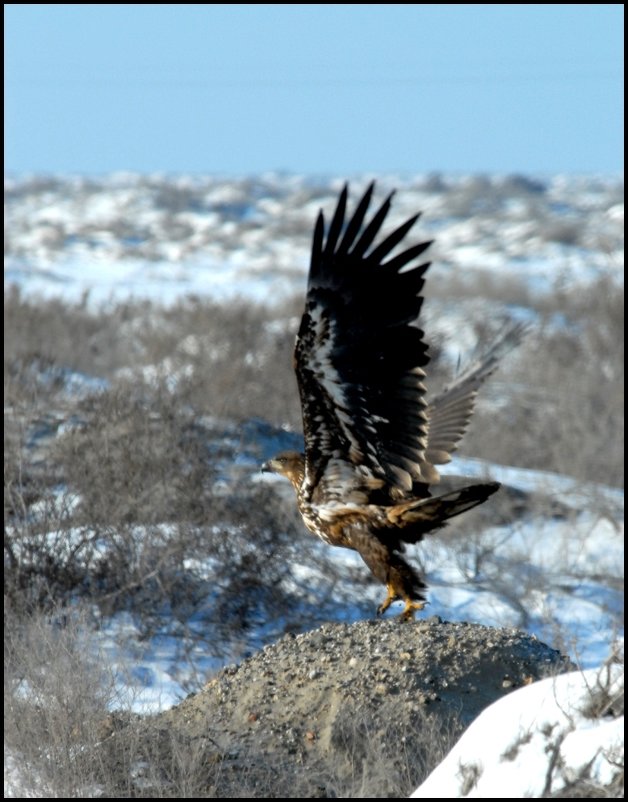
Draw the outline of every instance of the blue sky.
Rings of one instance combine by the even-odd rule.
[[[6,4],[5,9],[5,171],[102,174],[123,169],[142,172],[247,174],[273,170],[339,175],[386,172],[620,172],[623,166],[623,4],[560,4],[359,4],[182,4]]]

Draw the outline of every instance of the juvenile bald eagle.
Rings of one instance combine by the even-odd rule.
[[[426,400],[425,377],[429,359],[423,331],[418,327],[425,273],[430,263],[415,263],[432,242],[417,243],[391,256],[418,218],[418,214],[376,243],[391,204],[393,192],[368,222],[366,217],[375,185],[370,184],[351,218],[346,222],[347,186],[342,190],[328,231],[321,210],[315,226],[305,308],[295,344],[294,361],[302,407],[305,453],[282,452],[261,467],[287,477],[296,491],[298,507],[307,528],[328,544],[356,550],[376,578],[387,586],[387,596],[377,611],[382,614],[397,598],[406,602],[402,617],[410,618],[424,606],[426,584],[402,555],[405,543],[418,543],[425,534],[442,526],[450,518],[481,504],[500,487],[496,481],[474,484],[440,495],[430,493],[440,478],[435,466],[449,461],[469,422],[479,385],[493,372],[499,355],[519,338],[514,329],[496,343],[479,363],[471,367],[429,404]]]

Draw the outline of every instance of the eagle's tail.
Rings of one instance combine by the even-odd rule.
[[[444,525],[447,520],[460,514],[482,503],[500,488],[499,482],[486,482],[478,484],[471,485],[434,497],[423,499],[415,499],[392,506],[388,510],[388,517],[391,523],[400,530],[399,534],[400,540],[409,543],[415,543],[422,539],[423,535]]]

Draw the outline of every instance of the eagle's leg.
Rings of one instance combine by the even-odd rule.
[[[427,604],[421,592],[425,585],[414,569],[398,554],[394,554],[391,560],[391,565],[386,583],[387,591],[387,597],[377,610],[378,614],[382,613],[396,600],[402,600],[406,606],[400,616],[401,620],[413,620],[415,612],[422,610]]]
[[[387,583],[387,596],[385,600],[378,606],[377,611],[377,615],[382,615],[398,597],[398,595],[394,587],[391,583]]]
[[[375,577],[386,585],[387,591],[387,596],[377,609],[377,614],[381,615],[397,600],[405,601],[405,607],[401,617],[406,620],[411,620],[417,610],[421,610],[425,603],[423,592],[426,586],[422,579],[413,567],[406,562],[401,554],[386,544],[366,528],[356,526],[351,531],[351,547],[357,550]]]

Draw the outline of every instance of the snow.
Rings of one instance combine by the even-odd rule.
[[[410,798],[542,798],[562,790],[584,775],[592,784],[609,786],[618,770],[618,762],[623,763],[624,717],[594,716],[587,714],[594,693],[602,689],[612,697],[623,692],[623,666],[612,664],[605,668],[571,673],[543,680],[517,690],[489,706],[469,727],[445,759],[413,794]]]
[[[492,545],[491,557],[479,566],[470,548],[452,562],[450,548],[435,540],[422,544],[419,554],[429,569],[430,614],[500,626],[519,626],[551,644],[559,631],[566,640],[560,644],[586,670],[518,690],[486,710],[467,732],[447,759],[415,793],[416,798],[540,796],[545,789],[548,745],[557,744],[561,758],[550,778],[555,791],[586,763],[597,782],[608,782],[613,770],[608,755],[619,745],[619,720],[588,719],[581,710],[615,639],[624,597],[601,580],[604,575],[619,576],[623,562],[623,494],[611,488],[588,486],[586,490],[568,477],[456,458],[444,473],[493,478],[516,489],[558,496],[574,513],[573,519],[546,517],[493,528],[482,536]],[[304,292],[312,223],[321,205],[330,208],[341,182],[270,174],[248,182],[210,177],[147,177],[121,174],[96,180],[11,178],[6,181],[5,219],[6,225],[5,290],[16,284],[27,296],[78,302],[86,296],[93,307],[136,298],[167,305],[191,294],[226,302],[238,297],[271,303]],[[449,178],[433,190],[425,176],[380,178],[381,194],[399,186],[391,226],[425,207],[416,236],[437,236],[431,257],[443,270],[470,284],[480,272],[500,280],[511,275],[536,295],[551,292],[560,280],[585,286],[604,273],[622,290],[623,203],[618,200],[619,179],[591,181],[567,176],[550,177],[538,197],[505,198],[496,216],[453,215],[446,190],[462,192],[470,178]],[[118,613],[90,635],[90,647],[113,672],[120,706],[144,713],[166,709],[185,697],[191,684],[221,665],[198,646],[184,667],[176,661],[181,641],[169,635],[143,639],[129,614]],[[447,334],[452,359],[469,346],[473,334],[460,304],[439,310],[438,329]],[[543,202],[556,220],[575,221],[580,232],[577,243],[557,242],[539,237],[533,212]],[[106,387],[101,380],[69,372],[63,377],[67,391],[83,398]],[[312,604],[329,586],[313,566],[299,565],[293,574],[310,590]],[[5,796],[19,796],[19,766],[5,754]],[[335,606],[345,622],[363,617],[363,610],[348,603]],[[364,569],[358,556],[338,550],[349,571]],[[167,362],[143,372],[168,373],[172,382],[178,379]],[[188,192],[193,202],[177,212],[177,198]],[[597,512],[601,498],[609,512],[604,517]],[[473,775],[473,787],[464,794],[463,785]],[[341,592],[353,598],[349,579]],[[355,180],[352,196],[367,182]],[[381,600],[379,591],[373,590],[373,608]],[[618,668],[613,666],[613,683],[619,682]],[[200,348],[192,340],[181,347]],[[460,766],[477,767],[474,775]]]
[[[120,612],[105,622],[96,635],[91,636],[91,648],[103,665],[107,666],[114,679],[114,690],[115,708],[146,714],[168,709],[178,703],[188,695],[190,687],[198,687],[204,678],[223,666],[223,661],[208,656],[202,637],[195,643],[190,639],[186,662],[176,660],[181,647],[180,639],[172,635],[155,635],[148,640],[143,636],[133,616],[125,612]]]
[[[184,295],[193,294],[225,300],[238,296],[270,302],[303,291],[308,264],[312,222],[321,207],[331,208],[339,182],[318,183],[305,176],[282,177],[271,174],[252,180],[205,177],[170,177],[121,174],[89,181],[79,178],[10,178],[5,181],[6,213],[5,285],[16,284],[30,294],[78,301],[87,292],[94,305],[136,297],[169,304]],[[577,177],[557,176],[547,180],[545,192],[521,199],[496,197],[496,208],[483,213],[452,216],[451,208],[465,193],[470,177],[448,178],[441,189],[426,190],[426,176],[390,176],[377,179],[382,193],[399,188],[390,217],[391,227],[422,208],[426,211],[416,228],[417,236],[438,234],[430,254],[442,270],[451,272],[471,283],[476,270],[524,280],[534,292],[547,292],[561,276],[584,285],[617,264],[616,281],[623,282],[620,251],[608,244],[623,242],[623,206],[618,200],[621,183],[617,178],[599,182],[594,188]],[[586,245],[548,240],[538,235],[539,210],[557,220],[573,219]],[[362,178],[351,183],[354,198],[366,182]],[[499,195],[500,182],[497,178],[491,191]]]

